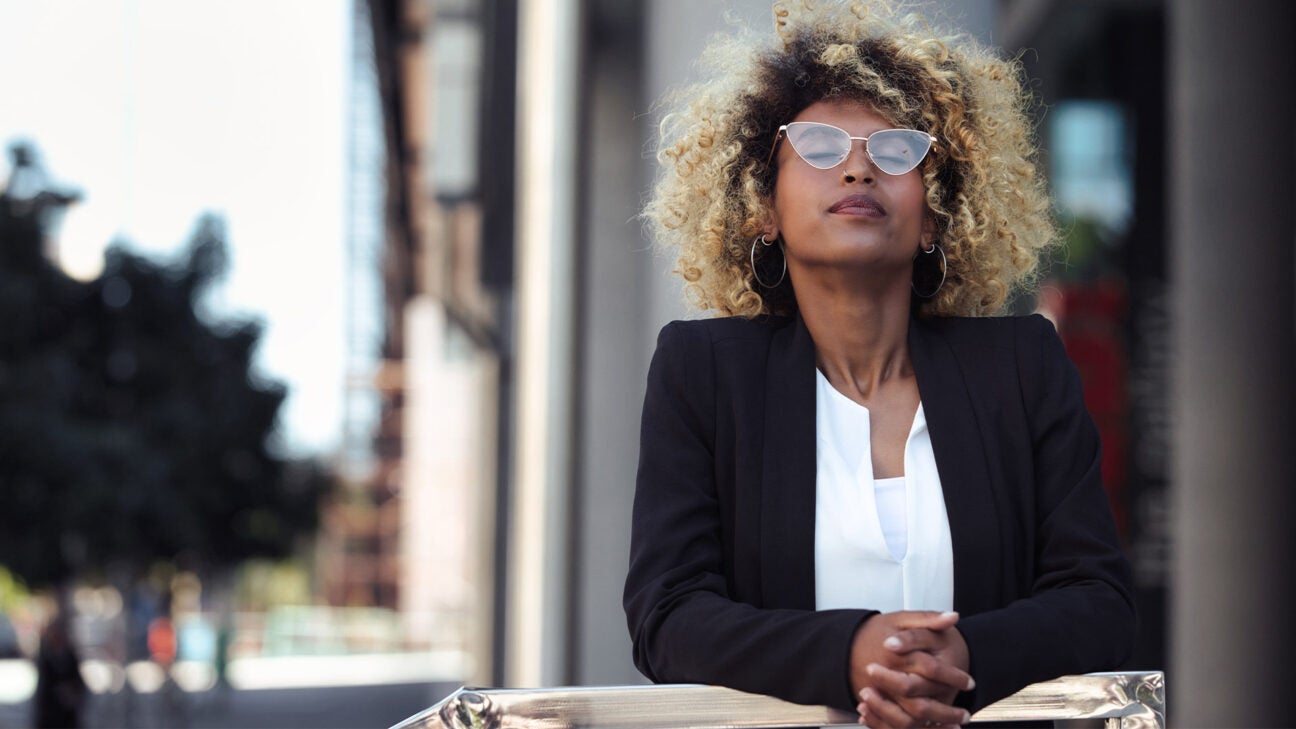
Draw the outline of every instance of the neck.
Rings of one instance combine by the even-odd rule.
[[[815,344],[816,365],[834,387],[856,400],[867,400],[888,381],[913,377],[913,372],[908,349],[908,332],[911,309],[909,287],[895,285],[879,290],[849,282],[841,282],[837,285],[821,285],[829,282],[816,281],[810,286],[794,283],[799,311]]]

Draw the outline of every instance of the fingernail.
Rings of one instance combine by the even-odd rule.
[[[969,677],[969,681],[967,682],[967,686],[965,690],[970,691],[976,688],[976,683],[973,678]]]
[[[901,640],[895,636],[891,636],[886,639],[883,644],[886,648],[895,650],[900,648],[902,644]]]
[[[860,696],[863,702],[867,702],[872,696],[872,692],[869,688],[865,688],[860,690]]]
[[[878,664],[873,663],[866,665],[866,672],[871,676],[875,674],[880,667]]]
[[[969,724],[971,717],[970,712],[964,711],[963,716],[961,722],[963,724]]]
[[[941,618],[958,618],[959,614],[955,611],[946,611],[941,614]]]

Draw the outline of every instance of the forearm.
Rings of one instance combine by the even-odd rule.
[[[627,612],[631,619],[635,663],[646,676],[657,682],[707,683],[774,696],[798,703],[828,705],[852,711],[856,700],[850,689],[848,671],[852,638],[857,627],[872,613],[862,610],[805,611],[762,609],[733,601],[713,593],[700,593],[657,601],[643,608],[627,602]]]
[[[978,684],[967,703],[973,711],[1018,691],[1024,686],[1065,675],[1115,669],[1127,658],[1133,644],[1136,620],[1131,604],[1119,593],[1103,584],[1063,589],[1014,602],[1003,608],[963,618],[958,627],[968,646],[970,671]]]

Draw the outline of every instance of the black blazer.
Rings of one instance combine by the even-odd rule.
[[[652,681],[718,684],[807,704],[824,704],[852,710],[857,702],[849,687],[849,650],[855,630],[874,610],[814,610],[814,542],[816,462],[814,346],[801,317],[672,322],[662,330],[647,378],[625,606],[637,667]],[[954,554],[954,602],[978,687],[957,702],[973,711],[1035,682],[1066,674],[1115,669],[1132,649],[1135,624],[1130,578],[1101,481],[1099,435],[1083,405],[1080,380],[1050,322],[1035,315],[1027,318],[934,318],[910,323],[909,346],[947,506]]]

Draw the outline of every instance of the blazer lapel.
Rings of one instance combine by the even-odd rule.
[[[926,416],[950,526],[954,558],[954,608],[968,616],[990,609],[997,604],[1002,586],[1000,534],[983,442],[969,393],[969,386],[953,350],[935,323],[911,319],[909,338],[910,354]]]
[[[779,329],[772,335],[765,373],[765,409],[761,495],[761,591],[764,607],[814,610],[815,605],[814,550],[816,463],[814,348],[808,331],[798,313],[790,324]]]

